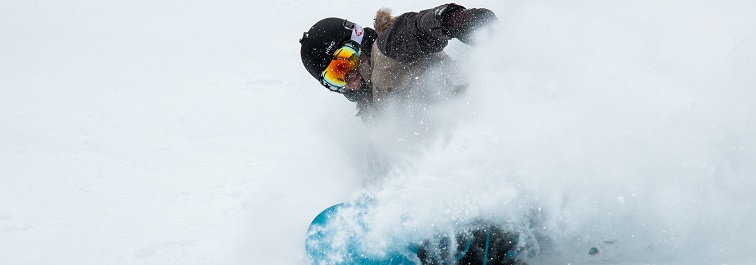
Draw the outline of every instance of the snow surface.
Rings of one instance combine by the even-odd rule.
[[[366,3],[335,1],[87,1],[2,0],[0,10],[0,264],[305,264],[303,238],[311,218],[329,206],[367,193],[378,200],[372,225],[378,233],[401,227],[420,229],[476,218],[503,220],[524,233],[546,235],[539,241],[527,241],[543,251],[529,264],[756,264],[756,221],[756,62],[756,1],[467,1],[459,4],[491,8],[501,20],[496,32],[473,49],[454,41],[447,50],[462,62],[471,87],[465,96],[426,112],[428,120],[412,126],[368,128],[358,119],[351,103],[319,86],[300,65],[298,37],[316,21],[327,16],[345,17],[368,26],[376,9],[387,6],[399,13],[433,7],[441,2],[392,0]],[[378,175],[366,162],[377,153],[385,154],[391,165]],[[598,255],[586,255],[596,245]]]

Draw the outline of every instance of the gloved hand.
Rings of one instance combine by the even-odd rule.
[[[439,15],[441,16],[441,24],[446,34],[452,38],[456,38],[469,45],[473,44],[472,34],[476,31],[486,27],[498,20],[493,11],[483,8],[477,8],[467,9],[462,6],[455,4],[448,4]]]

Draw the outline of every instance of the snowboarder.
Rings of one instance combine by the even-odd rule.
[[[455,38],[467,44],[473,44],[473,32],[487,27],[498,18],[492,11],[484,8],[468,8],[452,3],[417,12],[409,12],[393,17],[389,8],[377,11],[373,28],[364,27],[345,19],[331,17],[320,20],[304,33],[301,39],[301,58],[304,66],[311,75],[330,91],[342,94],[349,100],[357,103],[358,115],[367,120],[381,104],[391,97],[407,97],[409,92],[418,86],[419,78],[432,67],[450,60],[449,56],[443,51],[450,39]],[[516,235],[504,231],[498,226],[491,224],[478,224],[470,227],[470,237],[475,239],[459,247],[465,254],[454,263],[462,264],[511,264],[515,262]],[[438,264],[445,263],[444,257],[450,255],[442,250],[431,241],[426,242],[418,249],[417,258],[424,264]]]
[[[458,4],[447,4],[417,12],[408,12],[395,17],[391,15],[391,9],[382,9],[377,12],[374,24],[375,29],[364,27],[347,20],[333,17],[322,19],[305,32],[300,40],[302,62],[309,73],[324,86],[331,91],[343,94],[349,100],[357,103],[358,113],[364,121],[381,102],[394,95],[404,95],[415,87],[419,76],[425,73],[432,66],[450,59],[443,51],[450,39],[456,38],[465,43],[472,44],[472,32],[489,25],[498,19],[492,11],[484,8],[476,8],[468,9]]]

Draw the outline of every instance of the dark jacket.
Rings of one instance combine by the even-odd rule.
[[[421,82],[427,82],[421,76],[427,72],[433,66],[452,59],[443,50],[447,45],[450,38],[442,32],[441,19],[437,11],[447,5],[443,5],[436,8],[415,12],[409,12],[393,18],[389,9],[382,9],[377,12],[374,25],[375,29],[378,34],[377,39],[369,51],[370,55],[369,63],[360,65],[359,70],[366,83],[360,95],[347,95],[350,100],[358,102],[359,116],[370,115],[389,97],[408,97],[410,91],[422,86]]]

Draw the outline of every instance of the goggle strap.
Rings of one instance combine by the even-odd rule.
[[[364,35],[365,31],[364,30],[360,25],[356,24],[355,23],[351,34],[351,40],[355,41],[358,45],[357,47],[359,47],[359,45],[361,45]]]

